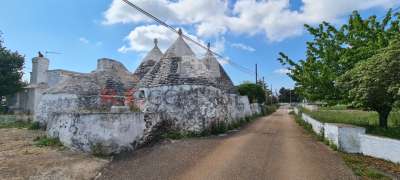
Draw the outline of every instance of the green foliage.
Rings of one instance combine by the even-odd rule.
[[[5,128],[11,128],[26,129],[31,127],[31,123],[22,121],[11,121],[3,122],[5,121],[0,121],[0,129]]]
[[[63,146],[59,139],[57,138],[51,138],[44,136],[42,137],[38,137],[33,141],[35,141],[35,145],[39,147],[61,147]]]
[[[279,102],[284,103],[296,102],[300,102],[301,101],[300,97],[296,92],[295,90],[291,89],[287,89],[283,87],[279,90]]]
[[[30,130],[37,130],[41,129],[40,123],[38,122],[34,122],[30,124],[28,128]]]
[[[381,49],[378,53],[367,60],[359,63],[352,69],[348,71],[342,76],[339,79],[338,84],[346,93],[347,91],[345,98],[349,100],[355,106],[369,109],[379,112],[380,126],[387,127],[387,119],[394,106],[396,101],[400,100],[400,38],[392,43],[386,48]]]
[[[1,33],[0,36],[0,99],[4,96],[12,95],[20,90],[24,87],[24,83],[22,81],[23,70],[24,62],[24,56],[21,55],[17,52],[13,52],[7,49],[3,46],[3,42],[1,38]]]
[[[305,26],[308,31],[315,39],[307,43],[306,59],[296,62],[283,53],[280,53],[280,58],[278,59],[283,65],[287,65],[291,73],[289,75],[296,83],[296,91],[302,96],[312,101],[324,101],[330,104],[340,103],[343,99],[343,90],[336,84],[338,77],[350,70],[358,63],[364,61],[378,53],[379,49],[387,47],[392,39],[395,39],[400,33],[400,14],[393,14],[390,9],[384,19],[380,21],[374,15],[364,20],[356,10],[350,17],[348,23],[337,28],[326,22],[324,22],[317,27]]]
[[[264,103],[266,100],[266,92],[261,85],[256,84],[247,82],[245,82],[237,87],[239,93],[243,96],[247,96],[249,99],[250,103]]]

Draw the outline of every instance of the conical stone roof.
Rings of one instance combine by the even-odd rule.
[[[135,69],[134,76],[139,80],[141,80],[148,71],[150,71],[153,66],[163,57],[163,53],[161,51],[158,46],[158,40],[156,39],[154,39],[154,46],[152,50],[148,53],[142,61],[141,63],[136,70]]]
[[[179,28],[179,36],[175,42],[169,47],[165,53],[164,59],[165,58],[179,57],[186,56],[195,56],[194,52],[191,49],[188,44],[184,41],[181,28],[180,30]]]
[[[208,44],[208,50],[205,56],[202,60],[204,64],[205,64],[208,71],[209,78],[215,83],[217,87],[225,91],[234,94],[238,93],[233,83],[228,75],[224,69],[220,64],[217,59],[213,54],[210,49],[210,44]]]
[[[151,70],[141,79],[139,86],[142,87],[148,88],[160,86],[189,85],[198,85],[211,86],[217,88],[229,93],[236,93],[236,90],[231,80],[211,52],[208,52],[206,58],[202,60],[198,60],[193,52],[180,35],[173,45],[168,49],[163,58],[155,64]],[[215,72],[210,73],[211,70]],[[210,65],[208,69],[207,65]],[[209,62],[211,63],[204,63]]]

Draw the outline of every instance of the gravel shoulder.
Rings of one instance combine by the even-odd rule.
[[[57,148],[45,147],[36,147],[33,141],[36,137],[46,135],[41,131],[37,131],[22,129],[8,128],[10,129],[0,129],[0,179],[11,179],[15,180],[24,179],[62,179],[92,179],[109,161],[101,159],[68,150],[62,150]]]
[[[331,150],[323,144],[317,141],[298,126],[285,109],[281,109],[269,116],[261,118],[239,131],[223,137],[196,138],[160,143],[152,147],[143,148],[133,153],[120,155],[103,170],[100,179],[190,179],[196,180],[215,179],[221,180],[226,179],[356,179],[352,172],[344,163],[338,153]]]

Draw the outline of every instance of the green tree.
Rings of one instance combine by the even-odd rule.
[[[287,89],[283,87],[279,90],[279,102],[287,103],[294,102],[300,102],[300,98],[296,92],[295,90],[291,89]]]
[[[326,22],[324,22],[317,27],[305,26],[308,32],[314,37],[313,40],[307,43],[306,59],[296,62],[283,53],[280,53],[279,61],[284,65],[288,67],[291,71],[289,75],[296,83],[296,87],[301,95],[311,101],[324,101],[330,104],[334,104],[343,101],[343,90],[336,85],[338,77],[350,70],[359,62],[364,61],[377,53],[379,49],[383,48],[388,46],[390,41],[400,34],[400,13],[394,14],[389,10],[384,19],[380,21],[374,15],[364,20],[357,11],[353,12],[347,23],[338,28],[335,27]]]
[[[20,90],[24,87],[24,83],[22,81],[23,72],[22,72],[24,64],[24,56],[21,55],[17,52],[13,52],[10,50],[6,49],[3,44],[3,41],[1,37],[1,32],[0,35],[0,98],[4,96],[12,95]]]
[[[378,53],[367,60],[359,63],[351,70],[340,77],[338,82],[339,86],[348,92],[345,94],[348,100],[352,102],[352,104],[356,106],[370,109],[378,112],[379,116],[379,126],[387,128],[388,124],[388,117],[396,102],[400,100],[400,39],[398,39],[389,46],[378,51]]]
[[[248,82],[245,82],[236,87],[240,95],[245,96],[247,96],[249,99],[250,103],[264,103],[266,100],[266,93],[261,85]]]

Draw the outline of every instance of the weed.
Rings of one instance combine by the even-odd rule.
[[[38,137],[34,139],[35,143],[36,146],[41,147],[61,147],[63,146],[59,139],[57,138],[51,138],[44,136],[40,137]]]
[[[97,143],[92,145],[91,146],[91,154],[97,157],[104,158],[108,156],[109,154],[106,150],[101,143]]]

